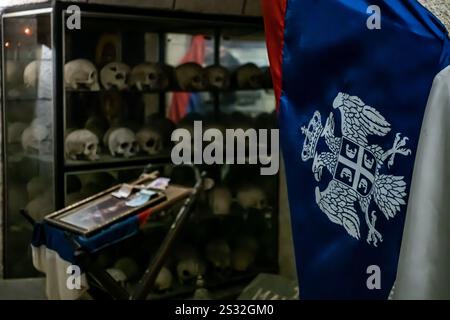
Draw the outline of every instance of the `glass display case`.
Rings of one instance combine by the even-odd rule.
[[[172,147],[171,134],[176,127],[192,130],[194,121],[201,120],[204,127],[220,129],[223,133],[226,128],[276,128],[275,105],[263,35],[262,20],[258,18],[206,15],[75,3],[81,10],[81,29],[67,29],[66,22],[70,15],[66,10],[71,3],[58,1],[7,9],[2,15],[3,35],[3,102],[5,143],[4,150],[5,208],[4,277],[24,277],[36,275],[31,263],[30,248],[31,227],[19,213],[24,208],[36,221],[51,212],[90,196],[113,185],[135,179],[148,164],[165,164],[164,170],[178,183],[188,185],[194,182],[194,177],[172,165],[170,153]],[[259,272],[276,272],[278,263],[278,176],[260,176],[258,165],[225,165],[200,166],[214,182],[214,187],[204,191],[175,251],[165,266],[172,275],[174,285],[151,296],[156,299],[190,294],[195,288],[195,272],[202,270],[206,287],[219,287],[248,281]],[[141,244],[138,251],[131,253],[136,261],[147,261],[153,252]],[[117,249],[105,267],[112,268],[120,257]],[[193,260],[197,266],[192,270]]]
[[[20,210],[26,208],[35,219],[41,219],[47,214],[55,210],[55,155],[54,134],[53,63],[53,45],[51,27],[51,9],[47,9],[26,15],[17,14],[3,17],[3,98],[4,160],[5,224],[4,235],[5,239],[4,246],[5,257],[4,274],[8,277],[29,276],[35,274],[30,262],[30,242],[31,226],[23,221]]]

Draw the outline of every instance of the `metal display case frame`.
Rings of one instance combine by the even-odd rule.
[[[165,63],[165,35],[169,32],[185,32],[179,28],[206,29],[210,31],[214,40],[214,49],[213,64],[219,64],[222,35],[222,29],[235,30],[239,32],[264,32],[262,18],[257,17],[204,14],[169,10],[137,8],[73,2],[50,1],[43,3],[15,6],[5,9],[2,15],[2,66],[5,66],[4,19],[15,17],[24,17],[42,14],[50,14],[51,24],[51,40],[53,83],[52,101],[53,113],[53,148],[52,157],[54,174],[53,178],[54,192],[54,211],[63,209],[65,205],[66,189],[66,176],[70,174],[83,173],[96,170],[116,170],[128,168],[143,168],[150,163],[170,163],[170,157],[164,155],[140,159],[125,159],[121,161],[107,162],[93,162],[81,164],[67,164],[65,160],[64,144],[66,113],[66,93],[64,85],[65,35],[67,8],[72,5],[78,6],[81,11],[81,28],[83,28],[83,17],[105,17],[109,19],[144,21],[149,24],[153,21],[158,24],[151,32],[158,32],[159,44],[159,61]],[[7,163],[8,151],[4,142],[3,147],[3,155],[4,207],[4,235],[3,244],[7,243],[6,229],[8,229],[7,212],[8,195],[7,172],[8,168]],[[6,107],[5,84],[2,84],[3,137],[6,142],[7,131],[5,118]],[[214,112],[219,112],[220,104],[220,92],[210,91],[213,101]],[[278,207],[272,213],[272,223],[274,231],[278,236]],[[159,110],[162,114],[166,109],[165,92],[160,92]],[[5,265],[4,274],[8,278],[8,246],[4,245],[4,260]],[[278,244],[276,244],[276,252],[278,256]],[[278,197],[276,204],[278,206]]]

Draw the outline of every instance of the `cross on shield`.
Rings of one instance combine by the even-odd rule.
[[[366,149],[362,146],[352,141],[347,138],[343,137],[341,144],[338,160],[333,177],[337,181],[346,185],[354,190],[363,197],[365,197],[369,195],[372,189],[375,178],[376,170],[376,159],[372,152]]]

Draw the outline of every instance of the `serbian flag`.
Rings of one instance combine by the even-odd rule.
[[[387,299],[395,283],[394,298],[450,298],[450,193],[447,187],[450,176],[450,44],[446,28],[430,11],[414,0],[263,0],[268,49],[279,109],[280,135],[285,165],[300,293],[301,299]]]

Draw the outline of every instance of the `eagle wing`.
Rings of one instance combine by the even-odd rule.
[[[404,199],[406,196],[406,184],[401,176],[385,175],[379,175],[375,181],[374,196],[375,202],[387,219],[392,218],[400,211],[400,206],[406,204]]]
[[[366,105],[362,109],[362,121],[364,125],[363,127],[366,132],[370,134],[381,136],[385,136],[391,130],[390,125],[382,115],[374,108],[370,106]]]
[[[372,135],[384,136],[391,130],[389,122],[374,108],[365,104],[362,100],[355,96],[349,96],[345,99],[341,100],[341,103],[336,107],[340,110],[342,118],[342,131],[343,135],[363,145],[368,145],[367,136]]]
[[[360,240],[360,221],[355,208],[354,205],[358,198],[356,192],[334,180],[333,179],[322,193],[317,186],[316,189],[316,201],[319,207],[327,216],[332,222],[343,226],[348,233],[353,237]]]

